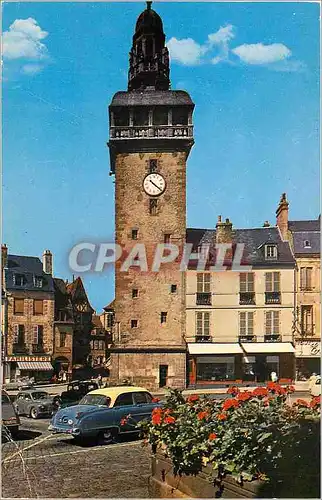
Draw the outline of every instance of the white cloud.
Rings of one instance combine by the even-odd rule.
[[[232,48],[232,52],[239,57],[241,61],[247,64],[256,65],[268,64],[273,63],[284,60],[291,56],[291,50],[283,44],[277,43],[266,45],[259,43],[256,44],[244,44],[233,49]]]
[[[232,39],[235,37],[235,29],[233,25],[229,24],[228,26],[222,27],[215,33],[209,34],[208,36],[208,40],[210,44],[214,44],[227,43]]]
[[[173,37],[167,42],[167,46],[169,50],[171,59],[180,63],[184,65],[195,65],[200,63],[201,57],[204,52],[204,48],[192,39],[190,38],[178,40],[177,38]]]
[[[47,48],[45,44],[40,41],[48,36],[47,32],[42,30],[37,21],[32,18],[26,19],[16,19],[11,25],[8,31],[3,32],[2,43],[3,58],[10,60],[25,58],[25,59],[38,60],[45,58],[48,54]]]
[[[43,66],[39,64],[27,64],[22,67],[22,72],[28,75],[33,75],[39,73],[43,68]]]

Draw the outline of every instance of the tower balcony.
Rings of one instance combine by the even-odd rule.
[[[123,140],[126,139],[139,139],[172,138],[178,139],[182,138],[186,139],[189,138],[193,138],[193,125],[147,125],[145,126],[112,126],[110,129],[110,140],[119,139]]]

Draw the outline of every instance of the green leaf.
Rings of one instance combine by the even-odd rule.
[[[268,433],[264,433],[259,436],[258,441],[259,442],[261,442],[268,438],[272,436],[272,433],[270,432]]]

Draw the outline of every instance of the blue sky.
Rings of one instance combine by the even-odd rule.
[[[319,3],[154,3],[153,7],[162,17],[171,57],[171,88],[188,90],[196,105],[194,115],[195,145],[189,158],[187,173],[187,222],[190,227],[214,227],[219,214],[231,219],[235,227],[259,227],[267,219],[274,223],[275,210],[281,193],[286,191],[290,204],[290,219],[317,218],[319,209]],[[129,51],[136,19],[146,5],[139,3],[3,3],[4,59],[3,108],[3,241],[7,243],[10,253],[40,256],[47,247],[53,252],[55,276],[72,279],[68,265],[68,254],[72,246],[82,241],[111,242],[114,236],[114,179],[109,177],[108,128],[107,107],[115,91],[126,89]],[[90,300],[98,311],[114,297],[113,271],[108,270],[102,275],[83,275]]]

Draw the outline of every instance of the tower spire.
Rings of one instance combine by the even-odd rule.
[[[168,50],[165,46],[165,35],[163,31],[163,25],[160,17],[151,7],[153,1],[146,1],[146,8],[138,17],[133,38],[133,42],[130,54],[130,64],[128,82],[128,90],[133,90],[151,88],[158,90],[168,90],[170,85],[169,74],[169,55]]]

